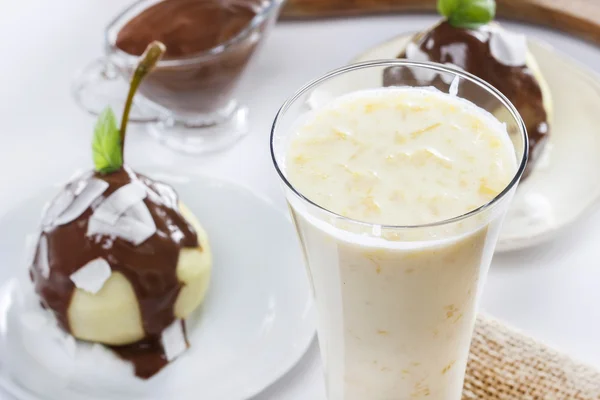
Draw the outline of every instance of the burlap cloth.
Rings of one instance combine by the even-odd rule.
[[[576,362],[564,355],[526,336],[511,329],[487,316],[480,316],[477,322],[469,360],[463,395],[463,400],[482,399],[501,400],[600,400],[600,373],[594,369]]]

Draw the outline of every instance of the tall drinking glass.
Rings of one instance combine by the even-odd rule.
[[[516,109],[498,90],[471,74],[438,64],[411,62],[404,60],[386,60],[357,64],[336,70],[302,88],[282,106],[274,122],[271,137],[272,156],[284,190],[303,250],[318,312],[318,335],[325,372],[328,400],[400,400],[417,399],[460,400],[478,303],[505,213],[524,170],[528,154],[526,129]],[[507,127],[516,159],[516,172],[507,186],[494,199],[472,211],[446,220],[419,226],[397,226],[367,223],[339,215],[311,201],[290,182],[286,169],[286,152],[299,123],[316,108],[338,96],[365,89],[391,86],[433,86],[442,91],[451,92],[490,112]]]

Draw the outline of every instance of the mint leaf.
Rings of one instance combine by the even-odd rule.
[[[495,0],[438,0],[438,11],[447,18],[450,24],[455,27],[460,28],[474,29],[480,26],[488,23],[494,19],[496,8]]]
[[[439,13],[443,16],[447,18],[451,17],[450,16],[458,6],[461,1],[462,0],[438,0],[437,5],[437,9]]]
[[[114,172],[121,168],[123,164],[120,133],[117,125],[116,118],[111,108],[107,107],[99,116],[95,127],[92,147],[95,170],[101,173],[106,174]]]

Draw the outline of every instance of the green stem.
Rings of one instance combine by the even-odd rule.
[[[143,78],[151,71],[162,57],[166,50],[166,48],[164,44],[158,41],[154,41],[148,45],[148,46],[140,59],[132,77],[128,94],[125,104],[121,122],[120,133],[121,151],[123,157],[124,153],[124,143],[129,116],[134,96]]]

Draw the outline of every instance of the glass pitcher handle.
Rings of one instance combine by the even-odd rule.
[[[128,83],[118,69],[118,67],[107,58],[99,58],[86,66],[82,71],[78,73],[73,82],[71,90],[75,100],[80,107],[92,115],[98,115],[102,110],[108,106],[112,107],[114,112],[118,115],[123,108],[128,91]],[[160,113],[151,105],[149,101],[138,95],[135,100],[131,111],[130,118],[130,122],[157,122],[160,118]]]

